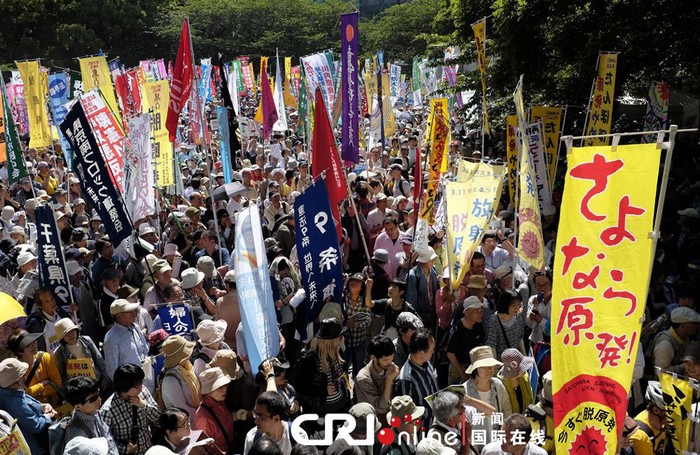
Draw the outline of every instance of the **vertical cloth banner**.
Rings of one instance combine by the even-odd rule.
[[[142,104],[144,113],[151,111],[151,127],[153,142],[152,141],[153,149],[152,158],[156,164],[157,186],[162,187],[169,186],[174,184],[173,156],[173,146],[171,141],[169,140],[168,131],[163,123],[163,119],[167,117],[167,113],[169,102],[168,80],[160,80],[162,81],[148,82],[143,85],[144,99]]]
[[[51,145],[51,136],[45,102],[48,95],[48,89],[45,77],[41,74],[38,60],[33,61],[18,62],[17,66],[24,85],[24,93],[27,109],[29,124],[30,141],[29,146],[31,148],[46,147]]]
[[[18,137],[17,131],[10,107],[6,95],[4,80],[0,71],[0,96],[3,108],[2,116],[4,128],[4,143],[6,151],[8,174],[8,180],[10,184],[14,183],[28,175],[22,157],[22,152]]]
[[[294,201],[296,239],[297,251],[302,279],[306,294],[307,304],[306,323],[313,321],[318,315],[326,300],[330,298],[332,302],[341,302],[343,285],[342,270],[342,259],[339,249],[337,235],[334,225],[328,191],[326,187],[326,180],[322,178],[308,187]]]
[[[74,168],[80,181],[82,193],[87,195],[91,203],[104,223],[107,234],[114,245],[118,245],[132,233],[133,229],[130,223],[122,200],[115,186],[111,183],[110,176],[81,103],[75,103],[60,126],[64,134],[71,144],[74,151]]]
[[[279,333],[269,273],[258,208],[254,206],[246,209],[239,213],[235,229],[235,237],[234,264],[243,330],[250,363],[252,370],[256,372],[262,361],[279,353]]]
[[[459,169],[456,182],[447,182],[445,194],[448,261],[452,289],[457,289],[468,271],[472,254],[480,243],[482,235],[492,217],[502,190],[505,167],[501,165],[492,165],[482,162],[470,162],[463,160],[459,164]]]
[[[568,156],[568,168],[563,196],[555,259],[553,296],[552,321],[559,321],[552,329],[552,357],[555,440],[557,453],[572,453],[576,447],[596,448],[596,453],[614,454],[627,409],[627,392],[631,386],[633,370],[636,357],[649,277],[653,242],[649,234],[652,230],[660,154],[655,144],[618,146],[615,152],[608,146],[574,148]],[[630,192],[630,181],[636,182]]]
[[[356,164],[359,163],[359,102],[358,79],[358,27],[359,13],[341,14],[341,54],[342,64],[341,69],[342,115],[341,119],[342,129],[342,142],[341,153],[343,161],[350,161]]]
[[[100,89],[94,89],[87,92],[80,98],[80,102],[89,122],[103,156],[110,169],[112,180],[116,187],[121,192],[123,188],[123,146],[124,132],[110,109],[106,106],[102,97]]]
[[[332,109],[335,104],[335,91],[332,72],[328,59],[324,53],[318,53],[310,56],[301,58],[301,63],[304,68],[306,78],[307,86],[309,93],[315,93],[317,87],[320,87],[322,93],[328,116],[332,118]]]
[[[561,124],[563,108],[559,107],[551,107],[533,106],[531,109],[531,121],[534,122],[541,119],[543,123],[544,137],[545,154],[548,170],[550,188],[552,188],[554,177],[557,156],[559,145],[559,137],[561,130]]]
[[[0,92],[0,162],[3,163],[7,161],[6,133],[6,127],[4,117],[5,108],[4,97],[5,97],[3,89],[1,94]],[[2,76],[0,73],[0,79]]]
[[[260,81],[261,91],[260,110],[262,117],[260,123],[263,123],[263,132],[264,140],[269,140],[274,126],[278,119],[278,115],[277,110],[267,74],[267,57],[263,57],[261,60],[261,76]]]
[[[659,82],[653,81],[648,92],[646,114],[644,120],[644,127],[643,131],[656,131],[665,129],[667,120],[668,111],[670,100],[670,84],[663,82]],[[642,141],[646,143],[656,142],[656,135],[644,135]]]
[[[543,125],[541,120],[525,124],[525,134],[528,146],[528,150],[534,173],[540,212],[545,208],[552,207],[551,191],[549,183],[547,164],[545,156],[543,137]]]
[[[216,109],[218,122],[220,146],[220,155],[225,184],[226,183],[231,183],[233,178],[233,172],[231,160],[230,141],[230,133],[228,121],[228,109],[224,106],[217,106]]]
[[[273,131],[285,131],[288,129],[285,105],[284,92],[284,82],[281,75],[281,70],[279,58],[277,54],[276,59],[275,85],[273,94],[274,102],[278,118],[273,127]]]
[[[94,88],[98,87],[102,93],[109,109],[116,115],[118,114],[118,105],[116,100],[111,77],[105,55],[96,57],[82,58],[79,61],[83,84],[83,92],[86,93]]]
[[[180,113],[189,97],[192,88],[194,76],[194,60],[192,52],[190,35],[189,30],[189,20],[184,20],[182,27],[181,34],[172,77],[170,99],[168,104],[168,108],[166,120],[166,128],[171,142],[175,140],[178,121]]]
[[[594,84],[589,115],[587,120],[586,135],[606,135],[610,133],[612,124],[612,112],[614,100],[615,84],[618,54],[616,53],[599,53],[598,72]],[[596,137],[585,140],[585,145],[589,146],[600,145],[608,145],[608,137]]]
[[[342,169],[336,143],[324,103],[320,88],[318,86],[315,93],[314,129],[312,140],[312,174],[314,178],[320,177],[327,171],[326,183],[334,220],[337,222],[338,241],[342,236],[342,229],[340,223],[339,207],[347,194],[347,184]]]
[[[490,135],[489,118],[487,108],[486,81],[486,59],[485,54],[486,26],[485,28],[486,20],[485,18],[471,25],[474,33],[477,53],[477,57],[481,79],[482,93],[482,105],[484,130],[485,134]]]
[[[39,280],[40,286],[51,289],[56,297],[56,304],[60,307],[68,310],[71,303],[68,278],[65,266],[61,241],[57,227],[53,209],[45,204],[36,208],[37,247],[38,251],[37,260]],[[60,340],[47,338],[46,343],[50,353],[58,346]]]
[[[219,118],[220,135],[225,134],[225,139],[227,146],[228,163],[230,179],[226,179],[226,183],[232,182],[232,171],[238,169],[236,159],[236,155],[242,148],[238,136],[238,120],[234,106],[234,98],[238,102],[237,92],[232,94],[226,79],[226,71],[220,54],[219,59],[220,84],[221,96],[223,101],[224,113],[222,117],[217,109],[217,115]],[[221,122],[222,118],[226,125],[226,129],[221,129]],[[223,156],[225,150],[221,149],[221,155]]]
[[[518,244],[520,257],[538,270],[544,270],[545,264],[544,244],[537,191],[536,178],[528,143],[525,134],[520,134],[520,140],[518,144],[519,169],[518,196],[518,219],[519,223]],[[520,132],[525,132],[525,111],[523,97],[523,77],[521,77],[514,93],[514,99]]]
[[[435,204],[441,172],[441,167],[449,134],[449,120],[445,116],[442,108],[439,103],[431,103],[431,108],[434,108],[432,119],[430,142],[431,146],[430,161],[428,179],[425,185],[426,191],[425,199],[420,210],[420,218],[426,221],[429,225],[433,225],[435,221]],[[446,106],[447,100],[442,98],[437,100],[443,102]],[[419,149],[416,154],[421,154]]]
[[[17,129],[19,134],[27,134],[29,131],[29,122],[27,110],[27,104],[25,98],[25,87],[20,74],[19,71],[12,71],[11,83],[8,86],[8,91],[6,95],[11,106]]]
[[[237,59],[240,63],[242,80],[245,90],[255,90],[254,77],[248,56],[237,57]]]
[[[517,183],[518,159],[517,155],[518,145],[517,146],[518,122],[517,115],[508,115],[506,118],[506,146],[507,168],[507,177],[509,196],[511,203],[515,206],[516,191]]]
[[[151,158],[152,154],[150,139],[151,126],[149,114],[143,114],[131,118],[127,121],[129,125],[129,140],[125,141],[124,172],[124,200],[126,208],[132,220],[138,221],[156,212],[154,188],[154,178]]]
[[[54,125],[60,125],[68,111],[66,105],[69,101],[70,75],[66,72],[62,72],[48,75],[48,85],[49,103]],[[72,169],[72,151],[68,142],[60,130],[58,134],[62,149],[64,158],[67,165],[68,169]]]
[[[668,448],[670,444],[675,454],[683,454],[687,453],[692,422],[690,418],[692,414],[693,388],[689,381],[664,371],[659,371],[659,381],[661,386],[663,399],[665,405],[666,425],[666,446]]]

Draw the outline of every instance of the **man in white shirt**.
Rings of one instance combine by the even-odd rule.
[[[283,455],[290,455],[292,448],[295,443],[292,439],[291,432],[291,422],[282,419],[286,413],[286,406],[284,398],[277,391],[266,391],[259,395],[256,400],[253,412],[253,416],[256,426],[247,433],[245,440],[243,454],[248,455],[252,445],[264,435],[275,443],[280,449]]]
[[[501,230],[495,231],[491,230],[484,233],[481,245],[476,249],[484,255],[487,269],[494,273],[503,263],[512,261],[514,252],[513,246]],[[498,246],[498,240],[500,240],[502,246]]]
[[[383,230],[383,221],[386,215],[386,211],[388,199],[385,193],[378,193],[375,198],[376,207],[370,211],[367,218],[367,222],[371,235],[376,235]]]

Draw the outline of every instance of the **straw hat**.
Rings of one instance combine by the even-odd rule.
[[[533,366],[536,360],[532,357],[525,356],[517,349],[509,348],[504,350],[501,356],[503,362],[503,366],[499,373],[505,379],[515,378],[527,371]]]
[[[15,358],[9,358],[0,362],[0,387],[7,388],[16,382],[23,378],[29,367],[27,363],[22,362]]]
[[[234,351],[227,349],[221,349],[223,350],[218,350],[207,366],[208,368],[216,367],[220,368],[229,376],[234,380],[240,379],[243,375],[244,371],[238,363],[238,359],[236,354]]]
[[[204,320],[200,322],[196,329],[196,332],[202,345],[205,346],[217,345],[223,341],[226,329],[227,329],[227,322],[221,319],[216,321],[210,320]]]
[[[230,383],[231,379],[228,375],[224,373],[222,369],[218,367],[214,367],[203,371],[199,374],[199,378],[201,386],[201,392],[203,396],[210,393],[217,389]]]
[[[467,288],[479,289],[483,289],[486,288],[486,279],[484,275],[471,275],[468,283]]]
[[[399,417],[403,420],[405,416],[410,415],[412,419],[410,420],[415,420],[421,418],[425,412],[425,407],[421,406],[416,406],[410,396],[405,395],[401,396],[397,396],[392,399],[390,405],[390,410],[387,414],[387,421],[390,421],[393,416]]]
[[[470,354],[471,365],[467,368],[466,373],[470,374],[478,368],[483,367],[500,366],[503,364],[494,358],[491,348],[488,346],[480,346],[472,349],[469,354]]]
[[[55,335],[56,339],[61,340],[70,332],[73,330],[79,330],[79,327],[69,318],[63,318],[55,323]]]
[[[428,247],[428,248],[420,252],[418,258],[415,260],[419,263],[426,263],[434,260],[438,258],[438,255],[437,255],[432,247]]]
[[[189,359],[195,346],[195,343],[188,341],[180,335],[174,335],[176,336],[171,336],[166,339],[162,346],[162,351],[165,356],[164,368],[171,368],[177,366],[184,360]]]

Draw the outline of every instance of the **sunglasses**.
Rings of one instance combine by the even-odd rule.
[[[97,401],[101,398],[99,394],[96,394],[91,397],[87,398],[84,404],[89,404],[93,403]]]

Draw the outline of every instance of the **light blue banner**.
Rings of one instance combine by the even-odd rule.
[[[68,73],[63,72],[48,75],[49,97],[49,103],[53,119],[58,131],[59,140],[62,148],[65,161],[68,169],[72,169],[72,150],[70,145],[63,134],[58,127],[62,122],[68,111],[64,104],[69,103],[69,95],[70,79]]]

